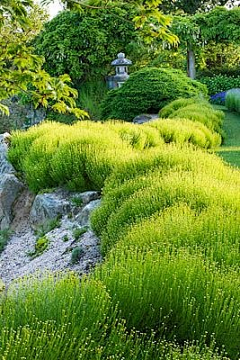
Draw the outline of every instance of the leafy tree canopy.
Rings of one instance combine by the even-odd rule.
[[[163,12],[168,13],[175,13],[180,11],[181,12],[182,11],[187,14],[194,14],[198,12],[204,12],[209,11],[213,9],[217,6],[223,6],[227,4],[230,5],[228,6],[234,5],[235,1],[233,0],[206,0],[208,1],[200,0],[174,0],[170,1],[166,0],[163,0],[161,4],[160,3],[160,8]]]
[[[37,19],[33,16],[34,7],[32,12],[30,11],[33,6],[32,0],[1,0],[0,5],[0,100],[8,98],[20,92],[26,92],[30,97],[36,109],[39,106],[47,107],[51,105],[52,108],[60,112],[72,112],[78,117],[86,116],[85,112],[75,107],[75,100],[77,96],[77,91],[69,86],[71,80],[68,75],[64,75],[57,79],[50,76],[46,71],[42,70],[44,59],[33,54],[33,49],[28,46],[28,40],[35,35],[37,30],[41,27],[41,17]],[[8,108],[0,103],[0,111],[5,112],[7,115],[9,112]],[[28,90],[31,85],[31,91]]]
[[[209,41],[214,41],[217,43],[240,43],[240,29],[239,25],[240,21],[240,8],[236,8],[229,10],[223,7],[217,7],[210,12],[201,14],[197,14],[192,16],[178,16],[174,17],[174,19],[171,30],[178,35],[180,40],[180,44],[190,43],[197,46],[201,45],[202,46],[206,45]]]
[[[195,53],[202,63],[204,63],[204,50],[210,43],[213,48],[217,44],[228,46],[232,44],[236,45],[240,44],[240,30],[239,26],[240,20],[240,8],[234,8],[230,10],[223,7],[217,7],[208,13],[199,13],[194,15],[176,16],[174,18],[171,29],[174,33],[178,35],[180,42],[180,46],[186,50],[190,50]]]
[[[128,11],[134,10],[135,15],[132,20],[135,24],[135,28],[141,31],[146,43],[151,43],[153,39],[160,39],[172,43],[177,43],[177,38],[174,34],[169,31],[169,26],[171,23],[171,17],[164,15],[159,9],[159,4],[162,0],[127,0],[129,1],[121,0],[61,0],[65,7],[72,10],[75,9],[82,11],[87,8],[93,13],[100,10],[107,10],[111,11],[117,9],[124,9]],[[44,4],[48,4],[52,2],[52,0],[43,0],[42,3]],[[122,18],[123,22],[125,20],[123,16]]]

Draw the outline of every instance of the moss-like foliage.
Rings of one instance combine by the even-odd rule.
[[[187,77],[185,74],[178,70],[158,68],[153,67],[151,68],[145,68],[132,74],[126,82],[118,89],[110,91],[107,95],[102,104],[102,119],[120,119],[130,121],[137,115],[141,113],[157,113],[159,110],[170,102],[180,97],[188,98],[202,94],[203,96],[207,96],[207,88],[202,84]]]
[[[177,118],[181,120],[184,119],[188,119],[192,121],[204,124],[205,126],[213,132],[216,132],[223,135],[222,126],[224,117],[224,113],[218,110],[214,110],[212,106],[208,102],[201,99],[186,99],[178,99],[166,106],[160,111],[159,115],[164,118],[172,118],[176,119]]]

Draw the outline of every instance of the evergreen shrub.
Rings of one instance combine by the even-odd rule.
[[[163,107],[170,102],[180,97],[188,98],[193,97],[198,95],[207,96],[207,88],[202,84],[187,77],[184,73],[179,70],[157,68],[154,67],[150,68],[145,68],[130,75],[129,79],[119,88],[109,92],[102,103],[102,119],[118,119],[130,121],[137,115],[144,113],[157,113]]]

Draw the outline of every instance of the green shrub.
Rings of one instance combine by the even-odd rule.
[[[11,139],[11,144],[10,148],[8,152],[8,158],[12,163],[16,170],[22,170],[23,162],[25,159],[25,157],[28,153],[31,146],[35,140],[46,133],[52,132],[56,135],[56,130],[63,126],[64,128],[64,125],[52,122],[44,122],[39,126],[35,126],[30,128],[26,131],[15,131]]]
[[[152,176],[148,176],[148,180],[143,185],[141,189],[137,190],[128,198],[123,200],[118,206],[112,214],[108,217],[106,226],[102,235],[101,247],[104,254],[113,246],[128,229],[132,225],[139,222],[151,216],[155,213],[161,211],[165,208],[179,203],[183,203],[187,204],[197,212],[201,212],[206,208],[213,204],[233,208],[240,206],[240,198],[238,192],[238,187],[233,183],[228,183],[215,179],[204,174],[177,171],[168,173],[160,178],[157,170]],[[223,186],[225,189],[223,194],[222,190]]]
[[[48,248],[49,244],[49,240],[46,235],[41,237],[37,238],[35,245],[35,247],[34,251],[29,253],[28,255],[34,258],[42,254]]]
[[[26,132],[16,132],[13,137],[9,154],[9,159],[17,169],[25,172],[26,178],[29,185],[30,189],[36,192],[44,188],[48,188],[66,185],[71,190],[79,190],[83,191],[91,189],[101,190],[105,180],[117,165],[125,160],[126,154],[130,157],[132,147],[109,128],[103,124],[90,122],[78,122],[72,126],[61,124],[46,122]]]
[[[0,350],[0,356],[7,360],[32,359],[64,360],[81,359],[97,360],[112,359],[155,360],[227,360],[223,353],[219,354],[214,350],[215,345],[213,341],[209,347],[196,342],[186,342],[180,346],[173,341],[158,340],[155,332],[149,335],[133,330],[127,331],[124,321],[116,319],[116,310],[104,285],[99,281],[79,281],[78,277],[70,273],[63,275],[48,275],[43,280],[30,278],[18,282],[15,287],[12,286],[7,298],[1,299],[0,330],[1,345]]]
[[[224,209],[220,206],[210,206],[199,213],[185,204],[177,204],[167,208],[151,217],[128,229],[126,235],[120,238],[118,246],[130,252],[134,249],[143,250],[160,251],[163,253],[174,253],[186,248],[190,254],[200,254],[208,261],[213,261],[222,269],[231,267],[237,269],[240,262],[240,254],[238,250],[238,236],[240,229],[240,214],[239,209]]]
[[[221,144],[221,137],[219,134],[211,132],[204,124],[184,119],[177,119],[173,118],[175,119],[157,120],[149,123],[148,126],[152,127],[157,129],[160,135],[164,140],[165,143],[169,143],[173,142],[179,144],[190,143],[201,148],[210,149],[215,148]]]
[[[162,117],[172,118],[187,119],[199,122],[205,125],[209,129],[213,132],[216,132],[223,135],[222,126],[224,117],[224,113],[218,110],[214,110],[212,106],[206,101],[199,99],[178,99],[169,104],[160,111],[159,115]]]
[[[199,107],[203,107],[202,106],[209,108],[211,110],[213,110],[212,106],[205,100],[200,98],[194,97],[192,98],[187,99],[185,98],[179,98],[171,102],[163,108],[160,110],[159,115],[164,118],[168,118],[170,116],[176,111],[187,106],[192,105],[199,105]]]
[[[191,255],[185,250],[170,254],[161,252],[156,249],[143,251],[136,248],[130,251],[123,246],[112,252],[108,260],[99,271],[97,278],[101,279],[109,292],[113,302],[118,304],[118,311],[126,320],[127,329],[135,328],[141,331],[154,329],[160,337],[165,336],[168,340],[175,339],[181,343],[187,340],[194,339],[204,343],[210,343],[213,337],[219,349],[223,346],[232,359],[238,359],[240,349],[238,340],[240,335],[239,319],[240,319],[239,304],[239,277],[237,272],[226,273],[219,271],[212,263],[204,262],[201,256]]]
[[[215,75],[217,76],[207,77],[202,77],[198,79],[198,81],[207,86],[209,94],[212,95],[234,88],[236,88],[240,87],[240,76],[235,77],[231,76],[223,75]]]
[[[77,247],[72,250],[71,257],[71,263],[74,264],[78,263],[82,256],[84,252],[81,246],[79,246]]]
[[[103,191],[104,198],[111,196],[112,191],[117,191],[117,188],[128,180],[134,179],[139,176],[145,176],[145,181],[150,173],[155,170],[159,171],[159,177],[171,170],[181,170],[192,171],[207,174],[214,178],[228,180],[240,185],[240,180],[238,170],[230,169],[224,165],[220,158],[212,154],[206,153],[188,146],[179,147],[174,144],[168,144],[170,145],[165,145],[160,148],[154,148],[144,153],[139,154],[135,157],[131,157],[120,166],[115,168],[114,171],[105,183]]]
[[[117,133],[121,139],[135,149],[140,150],[148,149],[149,148],[159,146],[163,144],[162,138],[155,130],[148,126],[138,126],[134,124],[130,124],[122,121],[109,121],[105,123],[107,127]]]
[[[239,113],[240,113],[240,89],[232,89],[228,91],[227,91],[226,95],[225,104],[227,108],[231,111],[235,111]]]
[[[205,86],[198,82],[189,78],[179,70],[156,68],[145,68],[130,75],[129,79],[123,84],[121,88],[110,91],[102,103],[102,119],[120,119],[130,121],[137,115],[148,112],[152,113],[156,113],[163,107],[170,102],[180,97],[188,98],[202,94],[203,96],[207,96],[207,90]]]

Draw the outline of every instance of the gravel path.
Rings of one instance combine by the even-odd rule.
[[[96,263],[101,261],[101,257],[99,249],[99,240],[91,230],[87,231],[76,241],[73,235],[74,229],[79,228],[79,223],[65,216],[62,218],[60,226],[47,233],[46,236],[49,241],[48,248],[39,256],[32,258],[29,254],[34,252],[37,238],[30,226],[29,221],[29,212],[32,201],[31,197],[25,193],[19,200],[15,208],[16,214],[12,226],[14,232],[4,250],[0,255],[0,279],[8,286],[12,280],[37,272],[44,272],[47,270],[56,271],[70,269],[75,271],[80,274],[87,273],[94,267]],[[76,264],[71,264],[71,256],[72,250],[76,247],[81,247],[81,256],[79,260]]]

